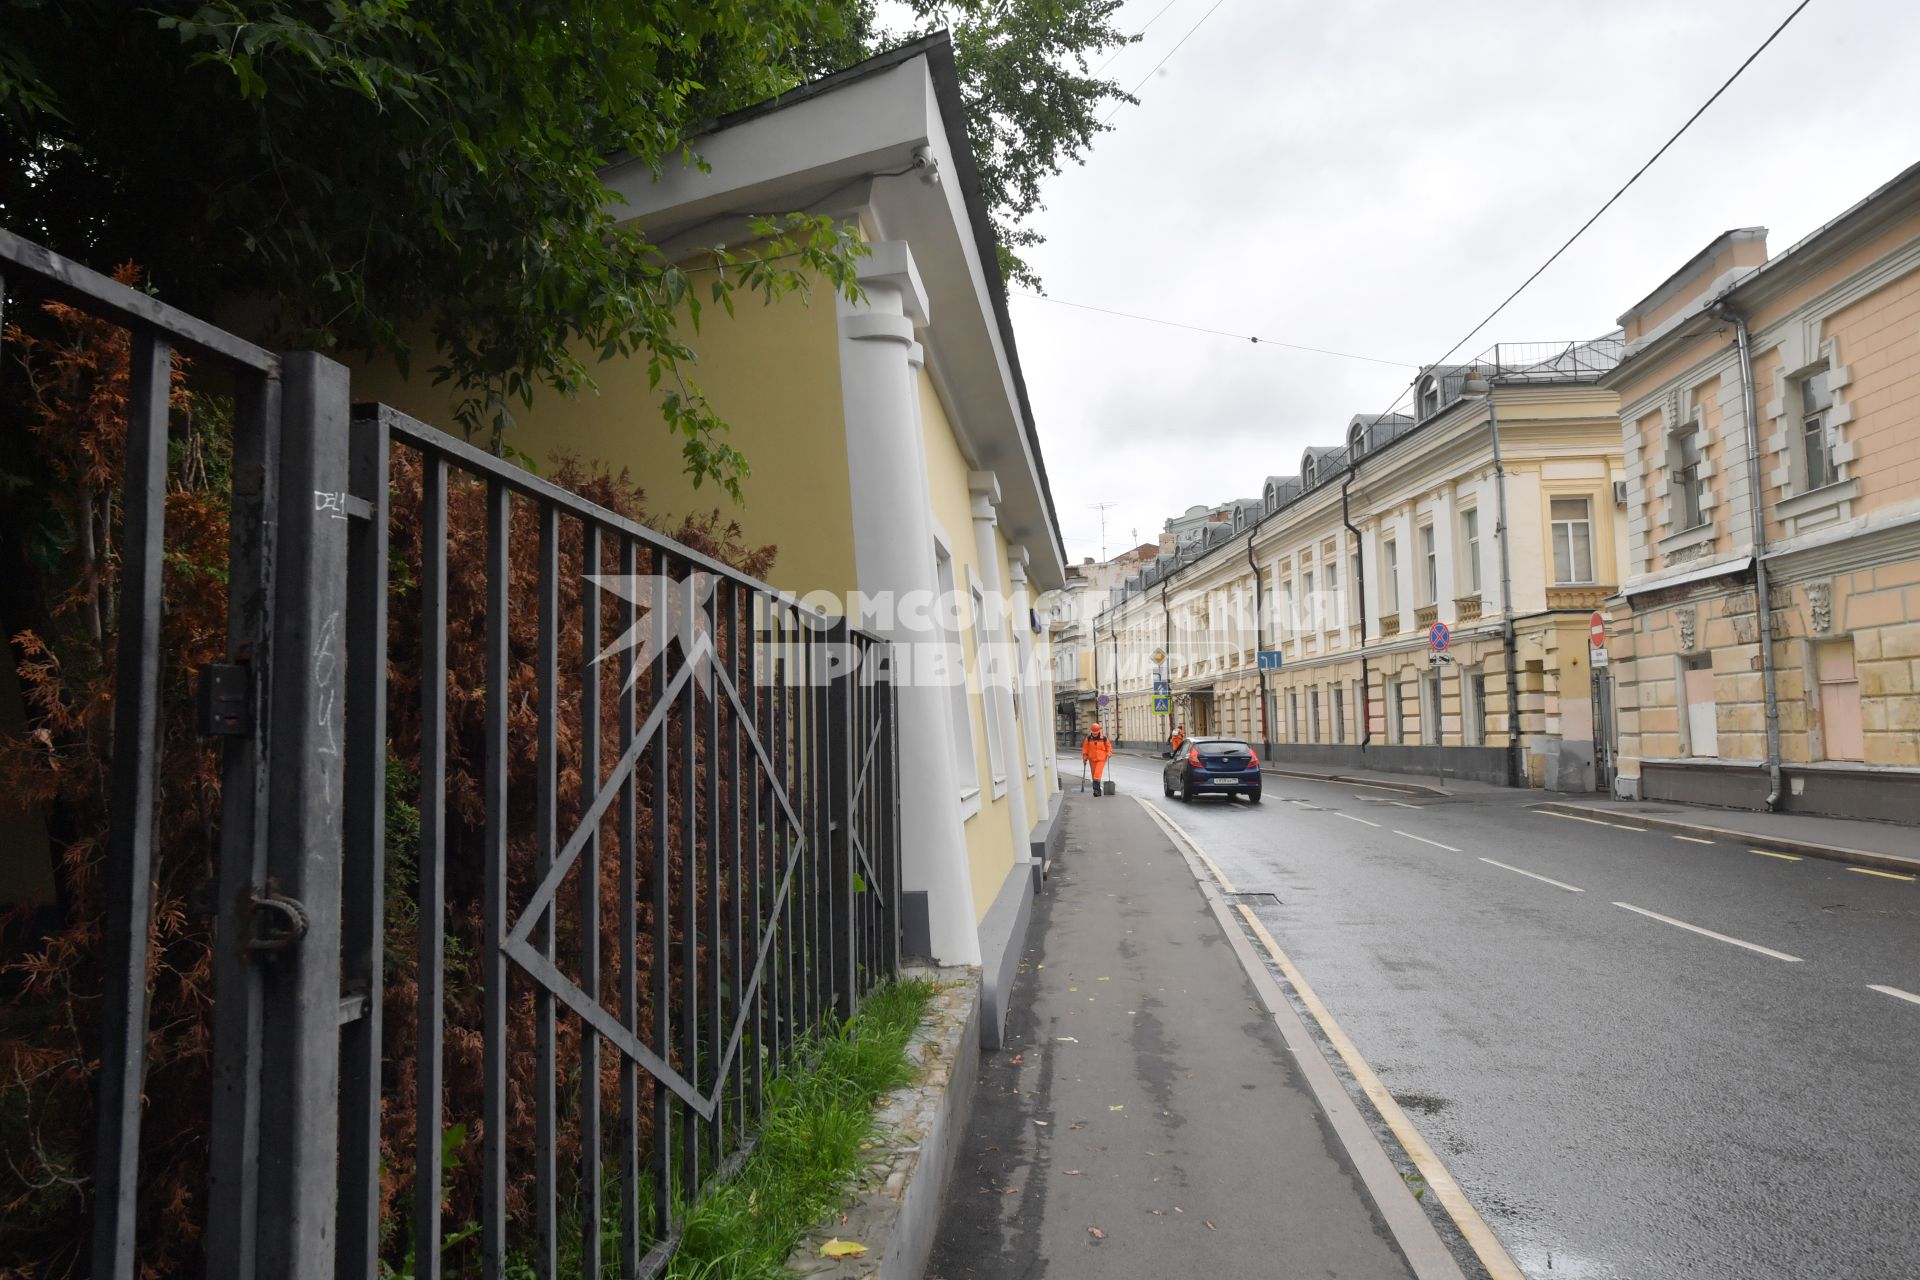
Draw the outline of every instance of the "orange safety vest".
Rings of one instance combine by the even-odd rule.
[[[1096,779],[1100,777],[1104,766],[1111,755],[1113,749],[1111,740],[1102,735],[1098,736],[1089,735],[1083,743],[1082,756],[1092,767],[1093,774]]]

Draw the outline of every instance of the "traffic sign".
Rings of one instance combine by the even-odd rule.
[[[1155,680],[1153,691],[1154,695],[1165,695],[1170,694],[1170,682],[1163,680]]]
[[[1156,664],[1164,663],[1166,656],[1164,649],[1157,648],[1151,653],[1152,661]]]
[[[1434,622],[1430,628],[1429,635],[1432,648],[1437,652],[1445,651],[1449,647],[1451,636],[1449,627],[1444,622]]]
[[[1153,715],[1168,715],[1170,711],[1170,696],[1163,694],[1153,696]]]
[[[1608,667],[1610,662],[1608,650],[1603,646],[1596,646],[1591,651],[1591,663],[1594,668],[1603,668]]]
[[[1110,703],[1111,699],[1109,695],[1102,693],[1098,695],[1096,700],[1097,706],[1104,708]]]
[[[1282,669],[1283,661],[1283,653],[1279,651],[1260,651],[1257,656],[1258,660],[1258,669],[1262,671]]]
[[[1590,624],[1590,630],[1591,644],[1597,649],[1605,646],[1605,619],[1602,613],[1596,611],[1591,615]]]

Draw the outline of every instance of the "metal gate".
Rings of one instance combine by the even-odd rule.
[[[507,1273],[653,1276],[673,1253],[684,1212],[749,1150],[769,1081],[827,1020],[852,1014],[860,992],[897,969],[899,856],[895,705],[885,644],[610,510],[385,407],[351,408],[347,370],[313,353],[276,356],[1,231],[0,262],[13,280],[131,330],[132,354],[108,843],[91,1275],[126,1280],[136,1274],[158,709],[169,381],[176,347],[230,371],[236,394],[227,659],[200,672],[201,730],[224,742],[217,853],[204,899],[213,919],[212,1091],[203,1269],[209,1277],[374,1277],[384,1255],[407,1254],[415,1276]],[[387,856],[396,811],[418,814],[402,858]],[[471,1114],[451,1114],[459,1077],[480,1080]],[[411,1100],[411,1132],[395,1133],[383,1104]],[[404,1039],[384,1033],[395,1012],[413,1024]],[[477,1157],[451,1140],[476,1131]]]

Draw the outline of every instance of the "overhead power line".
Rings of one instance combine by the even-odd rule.
[[[1625,194],[1691,127],[1806,8],[1812,0],[1801,0],[1772,32],[1645,162],[1558,248],[1486,316],[1434,363],[1442,363],[1479,333],[1561,256]]]
[[[1137,96],[1139,91],[1166,63],[1207,21],[1221,6],[1226,0],[1215,0],[1215,2],[1194,24],[1140,80],[1129,92],[1129,96]],[[1102,120],[1103,124],[1110,122],[1115,114],[1126,104],[1122,102],[1115,105]]]
[[[1144,22],[1135,37],[1143,37],[1146,31],[1180,0],[1168,0],[1145,24]],[[1131,44],[1122,44],[1093,72],[1096,77],[1105,71]]]
[[[1126,319],[1234,339],[1254,344],[1407,368],[1418,368],[1411,363],[1287,342],[1255,335],[1223,330],[1184,322],[1117,310],[1084,303],[1070,301],[1030,291],[1016,290],[1016,295],[1049,303]]]

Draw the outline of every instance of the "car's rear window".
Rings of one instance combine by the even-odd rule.
[[[1247,754],[1250,749],[1247,743],[1235,741],[1204,741],[1197,744],[1197,748],[1202,755],[1222,755]]]

